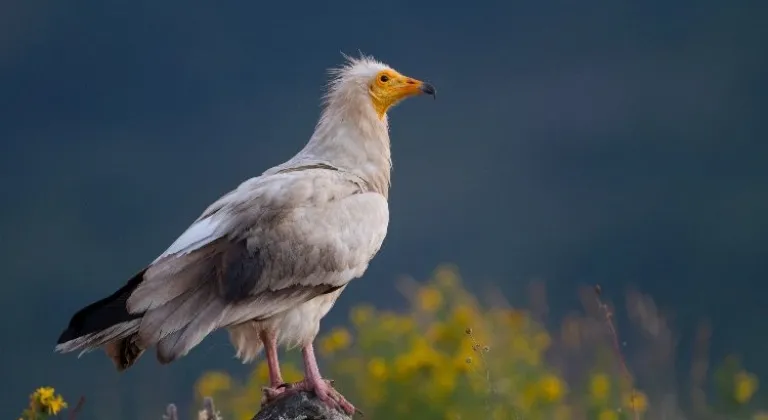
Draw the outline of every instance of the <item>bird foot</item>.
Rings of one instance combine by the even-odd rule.
[[[280,397],[286,390],[286,384],[279,384],[281,385],[266,387],[262,387],[262,392],[261,405],[264,406],[274,401]]]
[[[267,404],[273,401],[282,395],[286,390],[295,386],[295,384],[287,383],[283,382],[278,384],[267,387],[262,387],[262,404]],[[335,380],[329,379],[323,379],[329,386],[333,386]]]
[[[322,379],[316,381],[304,380],[290,384],[283,384],[275,388],[264,388],[264,396],[262,402],[267,404],[277,399],[301,392],[313,392],[317,398],[325,403],[329,407],[343,412],[349,415],[364,414],[345,399],[333,386],[334,380]]]

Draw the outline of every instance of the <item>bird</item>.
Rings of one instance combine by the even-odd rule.
[[[329,406],[353,415],[356,409],[319,371],[313,344],[322,320],[352,280],[362,277],[385,240],[389,223],[388,203],[392,166],[388,111],[407,98],[422,95],[437,96],[433,84],[404,75],[385,63],[361,53],[359,57],[344,56],[343,64],[329,70],[329,80],[314,131],[302,148],[288,160],[244,181],[210,205],[160,256],[133,275],[119,290],[77,311],[58,339],[55,351],[63,353],[78,351],[82,354],[102,348],[119,373],[131,367],[144,352],[154,346],[158,362],[165,365],[183,357],[215,330],[225,329],[239,359],[244,363],[252,362],[264,352],[269,371],[269,386],[264,386],[263,404],[300,391],[311,392]],[[289,350],[301,347],[305,378],[291,385],[283,382],[277,351],[282,346]]]

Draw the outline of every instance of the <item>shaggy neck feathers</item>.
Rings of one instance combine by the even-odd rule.
[[[391,156],[387,117],[380,118],[373,106],[369,93],[369,84],[375,74],[386,66],[370,59],[350,59],[346,66],[333,71],[335,78],[331,81],[320,118],[313,134],[306,146],[292,159],[288,163],[298,164],[313,161],[324,162],[363,178],[372,188],[386,197],[390,186]]]

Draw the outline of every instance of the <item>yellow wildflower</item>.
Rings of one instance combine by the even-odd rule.
[[[63,399],[62,395],[56,395],[53,387],[41,387],[34,391],[30,396],[31,406],[36,412],[41,409],[51,415],[56,415],[63,409],[67,407],[67,403]]]
[[[539,381],[540,392],[543,400],[549,402],[555,402],[561,399],[565,391],[565,383],[558,377],[552,374],[545,374]]]
[[[607,409],[603,409],[600,413],[598,417],[598,420],[619,420],[619,418],[618,414],[615,410]]]
[[[441,355],[436,351],[424,337],[417,337],[413,340],[413,344],[410,355],[421,365],[428,365],[432,366],[438,364]]]
[[[427,312],[434,312],[438,310],[442,304],[443,300],[442,293],[437,289],[433,287],[429,286],[425,286],[420,289],[417,296],[419,308]]]
[[[626,408],[631,412],[635,412],[642,413],[646,411],[648,406],[648,400],[646,395],[642,392],[638,390],[634,390],[627,395],[624,400]]]
[[[476,320],[476,312],[472,306],[464,304],[461,304],[456,306],[452,314],[453,322],[458,324],[467,328],[474,325]]]
[[[67,407],[67,403],[63,399],[61,395],[57,395],[49,400],[45,404],[48,414],[52,415],[56,415],[63,409]]]
[[[213,396],[217,393],[221,391],[229,390],[233,384],[231,378],[227,373],[219,371],[210,371],[212,372],[207,372],[199,379],[196,387],[199,395],[203,397]],[[266,369],[266,363],[262,362],[262,363]]]
[[[37,389],[33,395],[33,399],[35,399],[40,402],[44,406],[48,404],[54,397],[55,390],[51,387],[42,387]]]
[[[755,414],[752,419],[753,420],[768,420],[768,412],[764,411],[761,411],[756,413]]]
[[[387,378],[387,369],[386,362],[382,357],[377,357],[372,359],[368,363],[368,371],[371,377],[377,380],[381,381]]]
[[[470,369],[470,363],[467,361],[472,359],[470,355],[461,353],[452,358],[452,369],[460,373],[467,373]]]
[[[353,324],[358,327],[363,325],[367,323],[374,317],[375,313],[375,309],[370,305],[360,305],[353,308],[350,313],[350,318]]]
[[[399,379],[404,379],[417,370],[421,369],[430,368],[445,363],[441,354],[431,347],[429,342],[423,337],[418,336],[413,338],[410,350],[406,353],[402,354],[395,359],[394,366],[394,372]]]
[[[599,372],[591,377],[589,387],[590,391],[590,395],[596,400],[601,401],[605,401],[609,395],[610,389],[610,380],[608,376]]]
[[[412,358],[405,354],[404,354],[397,357],[394,362],[394,370],[399,379],[406,379],[413,369],[414,364]]]
[[[322,339],[320,343],[320,352],[325,355],[330,355],[340,350],[346,349],[351,343],[352,337],[349,331],[346,328],[338,327],[332,330],[329,335]]]
[[[455,373],[453,370],[446,368],[437,369],[434,374],[432,380],[436,387],[439,392],[444,395],[449,394],[455,389],[456,381]]]
[[[758,386],[758,378],[753,374],[742,371],[735,375],[734,382],[734,397],[738,403],[743,404],[747,403],[752,397],[756,391]]]
[[[336,344],[338,349],[344,349],[348,347],[351,343],[352,339],[351,335],[347,329],[343,328],[336,328],[333,333],[332,336]]]

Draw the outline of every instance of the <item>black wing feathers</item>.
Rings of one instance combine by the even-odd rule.
[[[117,324],[139,318],[143,315],[141,314],[131,314],[127,311],[126,302],[130,295],[143,280],[145,268],[134,276],[121,288],[109,296],[93,303],[85,307],[76,313],[70,320],[68,327],[60,336],[57,344],[61,344],[88,334],[98,332]]]
[[[216,282],[221,297],[228,303],[236,303],[248,299],[251,295],[261,277],[264,266],[258,249],[248,250],[246,238],[237,242],[229,244],[219,255],[219,260],[214,267]]]

